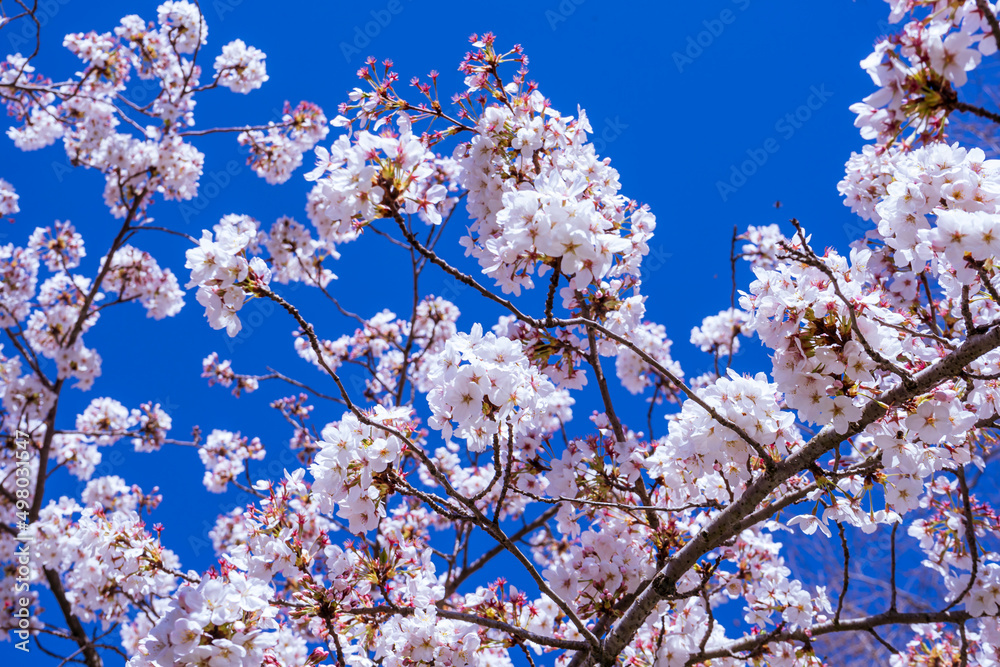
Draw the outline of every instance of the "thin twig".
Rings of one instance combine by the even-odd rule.
[[[838,603],[834,618],[834,625],[839,624],[843,607],[846,597],[848,591],[850,578],[849,574],[850,554],[844,528],[842,523],[838,522],[837,525],[841,543],[844,560],[843,573],[843,581],[842,590],[838,600]]]
[[[890,552],[891,560],[890,587],[891,585],[890,611],[896,611],[897,607],[897,594],[896,571],[897,564],[896,559],[896,532],[898,527],[898,523],[893,523],[891,531]]]
[[[972,561],[970,576],[969,580],[963,591],[949,604],[942,611],[948,611],[962,601],[971,590],[978,576],[979,558],[974,518],[967,481],[964,473],[964,469],[960,466],[950,471],[957,476],[962,497],[965,528],[965,536]]]

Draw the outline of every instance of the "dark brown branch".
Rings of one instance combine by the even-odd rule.
[[[732,536],[747,515],[774,490],[794,475],[807,468],[821,456],[845,440],[859,433],[886,414],[890,406],[901,404],[953,377],[970,363],[1000,346],[1000,327],[972,335],[954,351],[933,365],[915,374],[911,386],[899,385],[867,404],[858,420],[850,425],[845,433],[839,433],[831,426],[826,426],[794,454],[777,465],[775,470],[757,479],[748,486],[742,495],[713,518],[704,530],[685,544],[655,576],[653,584],[640,594],[619,621],[603,646],[605,654],[616,655],[626,646],[658,603],[676,592],[677,581],[705,554]]]
[[[959,101],[955,101],[948,104],[951,108],[959,111],[971,113],[975,115],[989,120],[996,124],[1000,124],[1000,114],[985,109],[981,107],[964,102]]]
[[[49,568],[43,568],[44,575],[66,621],[73,638],[81,649],[88,667],[102,667],[103,661],[88,637],[79,619],[73,614],[59,575]]]
[[[899,625],[945,623],[961,624],[971,618],[967,612],[962,611],[940,612],[914,612],[904,613],[888,611],[880,614],[850,619],[836,623],[832,621],[815,625],[807,630],[801,629],[771,633],[760,636],[749,636],[729,643],[723,646],[690,656],[686,664],[693,665],[716,658],[731,657],[740,652],[752,653],[768,643],[775,642],[798,641],[805,642],[824,635],[841,632],[864,631],[887,625]]]
[[[963,285],[961,296],[961,310],[966,328],[966,335],[970,335],[975,331],[975,327],[971,312],[969,300],[970,298],[970,290],[968,285]]]
[[[966,540],[972,562],[969,581],[962,592],[945,608],[945,612],[960,603],[971,590],[974,585],[978,575],[979,559],[977,540],[975,532],[975,524],[971,504],[969,489],[963,467],[958,466],[953,472],[957,477],[962,498]]]
[[[891,589],[890,606],[890,611],[896,611],[897,607],[897,594],[896,571],[897,564],[896,561],[896,533],[899,523],[894,523],[892,527],[890,547],[891,561],[890,585]]]
[[[868,628],[867,631],[877,641],[884,647],[893,654],[899,654],[899,651],[885,640],[878,634],[874,628]]]
[[[842,611],[849,587],[850,577],[849,571],[850,559],[850,553],[843,524],[839,522],[837,524],[844,559],[842,592],[839,597],[834,619],[835,624],[839,623]]]

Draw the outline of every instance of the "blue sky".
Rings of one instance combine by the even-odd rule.
[[[393,59],[403,82],[437,68],[442,90],[460,90],[458,67],[472,32],[494,31],[501,46],[521,43],[530,58],[531,77],[558,110],[574,115],[578,104],[589,113],[599,151],[620,171],[624,194],[649,204],[659,221],[644,272],[648,317],[664,324],[689,377],[708,370],[712,361],[687,342],[692,326],[729,305],[729,239],[733,228],[799,219],[814,234],[815,245],[844,248],[868,228],[843,205],[835,188],[849,154],[863,145],[848,107],[872,91],[871,79],[857,66],[886,26],[887,4],[877,1],[711,0],[691,4],[584,0],[489,3],[377,1],[370,3],[204,0],[209,30],[204,69],[227,42],[238,37],[266,52],[270,81],[247,97],[216,90],[198,99],[198,127],[266,122],[285,100],[317,102],[331,118],[357,80],[355,73],[367,55]],[[250,305],[243,311],[244,333],[232,340],[209,327],[191,292],[179,316],[156,323],[135,303],[110,310],[85,340],[103,355],[103,375],[87,395],[69,389],[60,404],[60,426],[68,426],[93,396],[112,396],[131,408],[149,400],[159,401],[174,418],[173,437],[186,439],[193,424],[261,437],[277,459],[290,433],[268,402],[289,392],[275,384],[239,401],[199,378],[202,358],[216,350],[241,372],[263,372],[267,365],[326,389],[321,377],[293,353],[288,316],[265,305]],[[24,244],[33,227],[69,218],[83,234],[89,250],[82,269],[91,273],[118,228],[101,201],[102,176],[69,168],[59,146],[27,154],[0,139],[0,176],[13,183],[22,197],[16,225],[0,228],[0,243]],[[166,449],[153,455],[134,455],[125,443],[104,451],[98,474],[117,474],[147,490],[158,484],[165,500],[153,517],[165,525],[164,542],[179,554],[183,567],[204,570],[213,560],[206,534],[217,514],[241,501],[235,493],[212,497],[200,486],[203,468],[194,449]],[[158,223],[198,236],[226,213],[251,214],[267,226],[286,213],[306,223],[304,169],[281,187],[268,186],[247,168],[233,134],[196,142],[207,157],[203,193],[217,193],[186,206],[162,201],[151,209]],[[407,313],[409,266],[401,252],[371,235],[347,247],[332,268],[340,279],[329,287],[346,308],[370,317],[384,307]],[[58,80],[76,71],[79,62],[59,45],[65,32],[111,30],[125,13],[155,19],[156,2],[52,0],[45,14],[38,71]],[[278,290],[300,307],[325,338],[353,330],[308,288]],[[431,270],[423,280],[428,290],[459,302],[461,331],[479,320],[491,325],[499,313],[464,294],[457,295]],[[183,239],[151,234],[135,241],[186,282]],[[31,51],[18,23],[0,30],[3,52]],[[645,430],[645,405],[622,395],[623,419]],[[760,353],[749,351],[735,360],[739,371],[770,370]],[[319,426],[340,416],[339,407],[318,405],[313,417]],[[70,494],[80,490],[73,479],[62,478],[56,489]],[[454,244],[449,257],[473,271]],[[737,285],[745,289],[751,276],[741,266]],[[11,657],[10,644],[2,644],[0,656]],[[588,402],[575,412],[585,422]]]

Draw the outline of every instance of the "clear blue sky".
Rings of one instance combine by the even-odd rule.
[[[649,204],[659,221],[644,275],[650,318],[665,324],[688,376],[709,370],[710,360],[687,342],[691,328],[729,304],[729,239],[733,227],[801,219],[819,246],[845,247],[868,227],[844,207],[835,188],[849,154],[863,145],[847,107],[872,91],[869,77],[857,66],[886,27],[887,5],[882,1],[714,0],[695,3],[549,0],[496,3],[380,1],[365,4],[323,1],[203,0],[209,31],[202,67],[210,72],[215,53],[236,37],[265,51],[270,82],[246,97],[219,90],[200,97],[195,113],[199,127],[266,122],[285,100],[316,102],[333,118],[366,55],[393,59],[403,82],[437,68],[442,90],[458,90],[462,79],[456,70],[472,32],[494,31],[501,46],[521,43],[530,58],[531,76],[559,111],[575,115],[577,103],[586,109],[600,142],[599,151],[620,171],[624,194]],[[238,372],[264,372],[265,364],[322,386],[322,378],[293,353],[290,336],[294,324],[282,313],[252,306],[244,311],[244,333],[235,342],[209,327],[191,292],[178,317],[155,323],[137,304],[112,309],[84,339],[103,355],[103,373],[89,394],[66,390],[59,410],[64,428],[95,395],[113,396],[130,408],[150,399],[162,403],[174,418],[173,437],[186,438],[193,426],[239,430],[279,453],[291,434],[268,401],[289,392],[274,384],[239,402],[199,378],[201,360],[212,351],[232,360]],[[22,197],[16,225],[0,228],[0,243],[24,244],[34,226],[69,218],[85,237],[88,253],[83,269],[91,273],[118,228],[101,201],[102,176],[67,168],[60,146],[25,155],[4,137],[0,141],[0,176],[13,183]],[[238,502],[236,494],[209,496],[200,485],[203,469],[194,450],[167,448],[156,454],[136,455],[123,443],[103,451],[106,463],[97,474],[117,474],[147,490],[158,484],[165,499],[154,517],[167,527],[163,541],[179,554],[183,566],[203,570],[214,562],[206,534],[217,514]],[[233,160],[237,174],[218,196],[184,212],[176,202],[158,203],[151,209],[158,222],[197,236],[227,212],[251,214],[268,226],[283,213],[304,221],[307,186],[300,169],[285,186],[269,187],[246,167],[233,135],[198,142],[207,159],[203,188]],[[407,314],[409,269],[401,253],[372,236],[344,248],[331,289],[347,308],[368,316],[385,307]],[[76,71],[79,62],[60,46],[65,32],[111,30],[125,13],[155,19],[156,2],[52,0],[36,68],[57,81]],[[329,339],[350,331],[308,288],[282,290]],[[150,234],[135,241],[187,282],[182,239]],[[492,325],[497,313],[462,295],[460,331],[480,318]],[[20,24],[0,29],[0,49],[30,51],[20,39]],[[636,400],[623,402],[623,418],[644,430],[646,408]],[[769,370],[759,353],[749,352],[736,360],[738,371]],[[313,415],[318,426],[341,416],[339,407],[319,405]],[[742,184],[732,171],[756,156],[759,165]],[[447,297],[439,275],[430,270],[424,284]],[[61,478],[64,492],[79,490],[74,479]],[[745,289],[750,275],[741,268],[738,285]],[[11,644],[2,644],[0,657],[12,657]],[[450,256],[460,263],[461,251],[453,244]]]

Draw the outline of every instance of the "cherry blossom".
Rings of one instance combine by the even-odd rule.
[[[85,238],[70,221],[41,221],[27,228],[15,187],[0,178],[0,216],[18,218],[13,241],[0,247],[0,423],[7,445],[0,452],[4,608],[25,607],[13,590],[27,584],[25,625],[0,623],[0,639],[45,638],[66,658],[95,667],[119,650],[129,665],[511,665],[523,659],[561,665],[820,665],[827,650],[873,635],[888,664],[997,664],[1000,639],[1000,517],[983,482],[995,473],[1000,380],[1000,162],[952,134],[956,113],[995,123],[995,113],[965,101],[970,74],[996,56],[997,6],[983,0],[889,1],[889,20],[900,25],[861,63],[877,89],[852,109],[865,146],[848,157],[839,191],[850,211],[876,226],[848,247],[819,249],[799,219],[782,226],[758,219],[732,235],[732,289],[681,328],[677,320],[656,321],[656,281],[642,271],[658,221],[649,208],[625,196],[619,172],[597,153],[587,112],[560,113],[530,79],[522,47],[501,48],[493,33],[473,35],[456,78],[430,72],[403,91],[394,63],[367,59],[332,122],[314,103],[287,104],[266,123],[203,128],[198,103],[204,96],[251,92],[269,82],[264,53],[237,37],[221,47],[206,78],[209,24],[197,2],[164,1],[152,22],[131,14],[105,32],[72,33],[62,41],[80,71],[54,80],[36,71],[35,55],[11,54],[0,65],[0,94],[12,119],[6,135],[21,150],[42,149],[59,141],[71,165],[100,172],[111,242]],[[203,351],[191,370],[254,406],[229,413],[220,399],[197,426],[163,400],[117,396],[98,381],[114,350],[98,334],[126,302],[138,301],[155,328],[184,308],[184,289],[193,289],[210,328],[237,336],[252,300],[275,308],[264,326],[290,334],[291,370],[246,354]],[[268,185],[300,177],[306,218],[274,213],[262,224],[253,198],[201,231],[175,229],[169,206],[200,195],[211,134],[228,135]],[[224,502],[200,538],[212,557],[183,571],[172,546],[189,536],[155,522],[158,505],[179,500],[104,469],[123,449],[155,466],[174,447],[199,470],[207,493],[240,492],[237,507]],[[352,313],[338,294],[365,279],[337,268],[343,252],[376,257],[401,248],[413,276],[391,308],[374,300]],[[841,551],[832,571],[790,556],[801,542]],[[259,399],[288,430],[264,448],[255,421]],[[186,288],[172,271],[181,259],[159,235],[185,243]],[[681,364],[677,335],[686,336],[705,365]],[[156,92],[146,107],[127,97],[138,84]],[[21,545],[30,542],[34,567],[21,575]],[[857,588],[862,575],[882,586],[866,598]],[[316,166],[296,175],[308,153]]]
[[[20,211],[18,203],[19,197],[14,188],[8,181],[0,178],[0,216],[12,216]]]
[[[264,458],[265,451],[258,438],[249,439],[238,434],[215,428],[207,437],[205,443],[199,447],[198,454],[206,469],[202,482],[208,490],[217,493],[224,491],[227,485],[239,477],[246,470],[246,460],[259,460]]]
[[[214,66],[219,84],[228,88],[234,92],[247,93],[262,86],[268,79],[264,62],[266,55],[261,51],[251,46],[247,46],[242,40],[236,39],[223,47],[221,55],[216,58]]]

